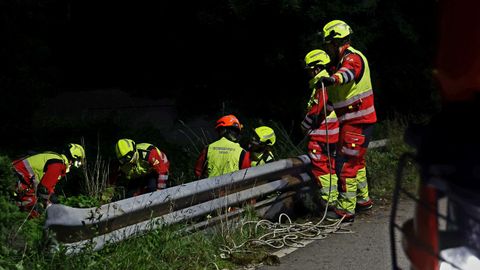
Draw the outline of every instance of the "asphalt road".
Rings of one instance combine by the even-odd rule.
[[[258,266],[253,269],[262,270],[293,270],[297,269],[308,270],[314,270],[325,269],[334,270],[339,269],[376,270],[374,269],[384,270],[393,269],[392,264],[390,243],[389,228],[390,205],[377,205],[370,212],[357,215],[354,223],[346,228],[350,229],[353,233],[345,234],[330,234],[327,238],[320,240],[316,240],[304,247],[293,250],[276,251],[280,258],[280,264],[273,266]],[[414,208],[414,203],[410,201],[401,201],[397,218],[397,223],[401,225],[406,220],[412,217]],[[409,269],[408,261],[400,245],[401,239],[400,234],[397,229],[396,237],[397,255],[398,266],[402,269]]]

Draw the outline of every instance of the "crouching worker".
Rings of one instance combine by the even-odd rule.
[[[14,160],[12,163],[13,169],[19,180],[15,187],[15,195],[16,203],[22,211],[29,212],[29,217],[32,218],[38,217],[46,207],[53,203],[57,203],[57,198],[55,194],[55,186],[70,170],[71,166],[78,168],[83,165],[85,158],[85,152],[83,147],[78,144],[70,143],[61,154],[54,152],[45,152],[25,157],[21,159]]]
[[[250,152],[244,150],[239,143],[242,126],[237,118],[233,115],[226,115],[217,120],[215,128],[219,138],[218,140],[208,145],[200,154],[195,164],[194,173],[197,179],[212,177],[229,173],[250,167]]]
[[[275,133],[273,129],[267,126],[260,126],[255,129],[253,136],[249,145],[250,156],[251,160],[251,165],[252,167],[265,164],[274,161],[275,159],[272,148],[275,143],[276,139]]]
[[[119,168],[114,182],[125,187],[126,189],[126,196],[130,197],[163,189],[167,187],[167,183],[169,172],[169,168],[170,164],[165,153],[161,152],[156,146],[148,143],[142,143],[136,144],[132,139],[121,139],[116,143],[115,150],[119,164]]]

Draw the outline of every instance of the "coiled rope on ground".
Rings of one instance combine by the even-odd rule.
[[[254,246],[266,246],[277,249],[288,247],[300,248],[305,246],[307,240],[318,240],[326,238],[328,234],[339,233],[352,233],[354,232],[341,226],[342,219],[330,224],[323,224],[325,218],[325,214],[322,219],[316,223],[311,222],[311,221],[303,223],[294,223],[288,215],[284,213],[279,215],[278,222],[274,222],[264,219],[257,221],[244,221],[241,227],[241,233],[246,226],[254,225],[254,235],[258,235],[260,230],[267,232],[259,237],[249,239],[238,245],[233,242],[233,246],[225,246],[220,250],[229,255],[238,252],[248,252],[248,250]]]

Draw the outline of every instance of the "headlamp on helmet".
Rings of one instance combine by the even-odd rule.
[[[70,143],[67,146],[67,154],[69,159],[72,160],[72,163],[74,167],[78,168],[82,166],[86,157],[84,147],[78,144]]]
[[[130,139],[120,139],[116,144],[115,149],[116,155],[118,160],[120,164],[133,163],[137,160],[138,156],[137,150],[136,149],[136,145],[134,141]]]

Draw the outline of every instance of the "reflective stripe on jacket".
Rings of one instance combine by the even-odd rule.
[[[137,143],[137,149],[139,157],[135,164],[126,163],[120,168],[123,173],[128,180],[139,178],[153,172],[155,172],[160,175],[168,174],[169,162],[165,154],[161,152],[158,148],[153,145],[149,143]],[[152,155],[157,158],[152,159]]]
[[[340,123],[346,122],[353,123],[372,123],[376,122],[376,114],[374,106],[374,97],[372,87],[368,62],[365,56],[360,51],[348,46],[342,59],[338,71],[332,76],[343,77],[346,73],[348,78],[343,81],[348,81],[347,83],[331,86],[328,89],[328,93],[330,100],[332,103]],[[354,75],[350,72],[346,72],[346,69],[342,67],[345,59],[349,54],[355,54],[359,55],[362,61],[362,70],[358,78],[349,78]]]
[[[307,105],[307,113],[301,125],[304,130],[308,130],[308,134],[312,140],[323,142],[334,143],[338,142],[339,128],[338,120],[334,111],[333,112],[333,107],[327,105],[328,96],[328,92],[315,86],[319,78],[324,76],[328,76],[328,73],[324,70],[323,70],[310,80],[309,84],[312,89],[312,93],[309,101]],[[316,123],[313,123],[314,119],[321,121],[320,124]],[[319,128],[312,128],[317,126]],[[325,113],[327,114],[325,119]]]

